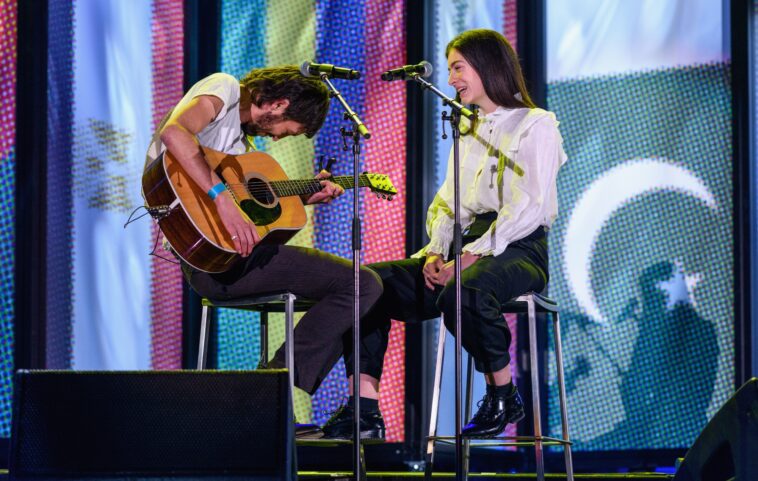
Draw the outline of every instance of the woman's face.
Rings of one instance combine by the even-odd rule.
[[[448,67],[449,73],[448,84],[454,87],[456,91],[460,96],[462,103],[467,104],[476,104],[486,113],[491,110],[490,106],[494,105],[487,95],[483,86],[481,79],[476,71],[460,53],[455,49],[451,49],[448,56]]]

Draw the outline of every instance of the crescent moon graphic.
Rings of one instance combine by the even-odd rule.
[[[693,196],[715,210],[717,205],[713,195],[699,178],[682,166],[671,163],[659,158],[653,159],[636,159],[610,169],[592,183],[575,205],[568,222],[564,242],[564,271],[570,290],[580,306],[591,319],[603,325],[609,325],[597,305],[590,277],[591,257],[600,232],[614,212],[634,198],[645,193],[663,190],[677,191]]]

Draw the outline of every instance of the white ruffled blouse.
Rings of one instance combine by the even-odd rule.
[[[562,138],[558,130],[558,122],[553,113],[540,109],[508,109],[500,107],[493,112],[481,117],[476,131],[461,136],[460,149],[461,223],[464,233],[477,214],[497,212],[497,218],[486,233],[474,241],[463,246],[463,251],[483,256],[502,254],[509,244],[525,237],[541,226],[550,227],[557,214],[557,196],[556,179],[558,171],[567,159],[562,147]],[[428,209],[426,227],[431,242],[412,257],[423,257],[429,252],[439,253],[447,259],[451,253],[454,220],[453,157],[451,148],[445,181]],[[461,125],[463,131],[470,127],[465,118]]]

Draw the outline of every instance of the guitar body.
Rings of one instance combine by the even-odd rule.
[[[236,252],[230,235],[221,222],[214,201],[189,176],[178,161],[167,150],[163,156],[147,167],[142,180],[143,196],[148,207],[171,206],[169,214],[159,220],[160,229],[176,254],[193,267],[206,272],[215,273],[227,271],[241,257]],[[207,162],[225,182],[240,206],[255,224],[263,243],[284,244],[306,224],[307,218],[303,204],[299,196],[277,196],[270,187],[269,182],[287,180],[285,172],[271,156],[259,151],[236,156],[204,148]]]

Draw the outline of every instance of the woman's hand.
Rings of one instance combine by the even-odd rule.
[[[455,270],[455,261],[451,260],[443,265],[437,274],[435,284],[442,286],[446,285],[454,276]],[[468,252],[464,252],[461,257],[461,269],[462,271],[474,264],[480,257],[480,256]]]
[[[434,253],[429,253],[427,255],[425,264],[422,271],[426,287],[433,291],[433,289],[440,271],[444,264],[444,260],[440,254]]]

